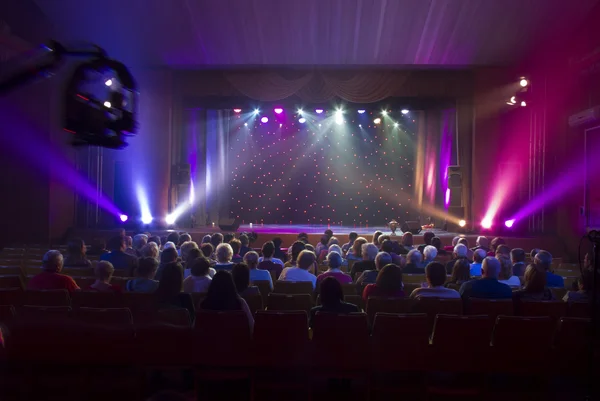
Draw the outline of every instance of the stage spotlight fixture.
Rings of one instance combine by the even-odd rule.
[[[280,129],[281,128],[283,124],[281,122],[279,125]]]
[[[528,84],[529,83],[527,79],[523,78],[521,78],[520,83],[519,81],[521,87],[526,87]]]
[[[265,116],[261,118],[261,123],[268,123],[269,120],[268,117]]]
[[[105,85],[110,87],[110,85],[111,87],[113,83],[112,79],[109,79],[105,81]]]
[[[298,109],[297,114],[299,115],[303,115],[303,110],[302,109]]]
[[[322,109],[315,109],[315,112],[318,114],[322,114],[324,110]]]
[[[387,111],[385,110],[384,110],[380,113],[384,116],[388,115],[387,114]]]
[[[142,223],[146,225],[151,224],[153,220],[152,216],[148,215],[143,215],[141,219]]]
[[[121,214],[119,217],[122,223],[123,221],[123,223],[126,222],[128,220],[128,216],[124,214]]]
[[[393,124],[395,128],[396,128],[400,125],[396,122]]]
[[[342,110],[338,110],[337,112],[336,110],[335,120],[336,124],[341,125],[344,123],[343,115],[343,111]]]
[[[511,220],[506,220],[505,223],[504,223],[507,228],[512,228],[515,222],[515,220],[513,219],[509,219]]]
[[[481,223],[481,227],[485,229],[490,229],[492,227],[492,223],[491,219],[487,218],[484,218]]]
[[[373,124],[380,124],[381,122],[381,118],[375,118],[373,122],[375,123]]]
[[[254,109],[254,115],[258,115],[260,112],[260,110],[258,109]]]
[[[526,107],[527,106],[526,101],[521,101],[521,107]]]
[[[109,101],[106,101],[102,104],[107,108],[111,108],[112,105],[111,104]]]
[[[298,123],[304,124],[306,122],[306,118],[303,117],[298,120],[300,122]]]
[[[465,227],[466,225],[466,221],[464,220],[460,220],[458,224],[461,227]]]
[[[176,217],[174,214],[167,214],[165,220],[168,225],[173,225],[175,223]]]
[[[248,123],[244,123],[244,126],[247,127],[248,125]]]
[[[274,111],[276,114],[281,114],[283,111],[283,109],[281,108],[275,108]]]
[[[402,115],[403,113],[404,115],[409,113],[409,110],[407,109],[402,109],[401,111]]]
[[[236,109],[233,109],[234,113],[240,113],[242,110],[238,108],[234,108]]]
[[[365,110],[363,109],[361,109],[359,110],[358,111],[359,114],[364,114],[365,112]]]
[[[362,128],[362,124],[357,125],[360,127],[358,128]]]

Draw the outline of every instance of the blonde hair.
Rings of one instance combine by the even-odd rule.
[[[110,281],[114,272],[114,267],[111,262],[105,261],[101,261],[96,264],[96,265],[94,269],[94,274],[97,279],[102,280]]]
[[[198,249],[198,246],[196,242],[192,241],[187,241],[183,243],[182,242],[181,248],[180,246],[182,260],[187,262],[187,257],[189,253],[193,248]]]

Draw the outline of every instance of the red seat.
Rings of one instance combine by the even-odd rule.
[[[470,298],[464,305],[466,313],[470,315],[487,315],[489,318],[489,331],[492,332],[498,315],[511,316],[514,314],[514,305],[512,299],[494,299]]]
[[[105,325],[108,326],[125,326],[125,327],[133,325],[133,319],[130,310],[126,308],[94,308],[82,307],[74,310],[72,314],[73,318],[79,321],[91,324]]]
[[[22,304],[25,305],[54,306],[70,306],[70,297],[68,291],[65,289],[61,289],[59,290],[27,290],[23,292],[23,297]]]
[[[34,321],[44,321],[61,322],[70,318],[72,310],[69,306],[36,306],[29,305],[20,307],[16,311],[16,316],[21,321],[29,320]]]
[[[88,291],[75,291],[71,295],[72,308],[78,308],[82,307],[91,308],[125,308],[125,303],[121,294],[112,292]]]
[[[135,325],[149,323],[153,320],[155,314],[158,309],[158,305],[154,293],[125,292],[121,294],[123,301],[123,306],[127,308],[131,311]]]
[[[255,316],[255,323],[253,341],[253,360],[257,367],[262,368],[273,368],[271,369],[301,367],[305,366],[307,361],[308,341],[308,320],[307,313],[303,311],[258,311]],[[283,338],[289,344],[294,344],[294,347],[288,347],[284,350],[277,346]]]
[[[267,305],[268,296],[272,291],[270,281],[266,280],[256,280],[258,281],[254,281],[250,284],[257,286],[259,289],[263,301],[263,305]]]
[[[311,295],[307,294],[286,294],[270,293],[268,297],[267,310],[278,311],[303,311],[309,314],[313,305]]]
[[[159,309],[156,313],[154,320],[154,322],[159,323],[163,323],[178,326],[187,327],[191,327],[191,323],[190,314],[188,310],[184,308],[167,308],[163,309]]]
[[[252,314],[253,314],[258,310],[263,310],[263,300],[262,296],[259,292],[258,294],[254,294],[245,296],[243,298],[246,302],[247,303]]]
[[[427,298],[420,298],[414,303],[413,312],[422,313],[427,313],[431,329],[432,331],[435,319],[437,314],[462,315],[462,299],[449,299]]]
[[[158,322],[140,327],[136,330],[136,346],[137,352],[136,361],[143,365],[153,367],[163,368],[168,367],[184,367],[192,365],[194,341],[193,331],[191,326],[174,325],[162,322]],[[201,347],[206,348],[207,344]]]
[[[381,312],[386,313],[407,313],[411,312],[413,302],[411,299],[399,298],[377,297],[369,297],[367,301],[366,312],[368,316],[369,322],[373,323],[375,318],[376,314]]]
[[[0,288],[19,288],[23,289],[24,287],[21,275],[3,275],[1,276],[0,277]]]
[[[306,294],[313,295],[314,291],[312,283],[308,281],[300,281],[296,282],[292,281],[275,281],[274,286],[273,293],[282,294]]]

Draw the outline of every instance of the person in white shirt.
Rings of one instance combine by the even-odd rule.
[[[316,257],[314,253],[305,249],[299,255],[297,259],[297,267],[290,267],[283,269],[279,277],[279,281],[310,281],[315,289],[317,277],[308,270],[313,269],[316,261]]]
[[[513,275],[513,267],[511,259],[506,256],[497,255],[496,259],[500,260],[501,268],[498,281],[507,285],[511,287],[521,287],[521,282],[518,276]]]
[[[284,266],[284,262],[282,260],[273,257],[275,250],[275,246],[273,242],[272,241],[268,241],[263,244],[262,251],[263,257],[258,258],[258,263],[260,263],[264,261],[270,261],[274,263],[279,265]]]
[[[250,270],[250,282],[259,281],[269,281],[271,290],[273,288],[272,278],[269,271],[257,268],[259,262],[259,256],[257,252],[253,251],[248,251],[244,256],[243,260],[248,266]]]
[[[191,268],[191,275],[183,280],[183,291],[187,293],[205,293],[207,292],[212,280],[209,274],[210,262],[206,257],[198,257],[193,262]]]
[[[426,280],[427,282],[427,287],[417,288],[410,294],[410,298],[414,299],[427,298],[445,298],[460,299],[460,295],[456,290],[444,287],[446,279],[446,270],[444,265],[438,262],[432,262],[427,265],[425,269]]]

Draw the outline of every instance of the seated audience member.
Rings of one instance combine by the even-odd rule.
[[[360,275],[356,281],[357,285],[364,285],[374,283],[376,283],[377,277],[382,268],[392,263],[392,258],[390,254],[386,252],[379,252],[375,258],[375,270],[366,270]]]
[[[341,257],[341,249],[339,246],[339,242],[337,238],[332,236],[329,240],[325,249],[321,250],[320,254],[317,254],[319,263],[323,262],[326,258],[328,253],[329,252],[331,247],[337,246],[337,249],[339,249],[338,254],[339,252]]]
[[[220,233],[216,233],[211,236],[211,242],[210,242],[216,250],[216,248],[217,246],[224,242],[223,239],[223,235]]]
[[[315,250],[316,255],[320,255],[321,251],[327,249],[327,245],[330,238],[330,237],[326,235],[322,235],[319,242],[316,247]]]
[[[376,256],[379,251],[378,247],[375,245],[370,243],[366,243],[362,245],[361,253],[364,260],[355,262],[352,266],[350,274],[354,281],[363,272],[367,270],[376,270],[375,262],[374,261]]]
[[[417,249],[422,253],[423,253],[425,247],[431,245],[431,241],[435,236],[434,232],[426,231],[423,235],[424,244],[419,245]]]
[[[272,241],[275,247],[275,250],[273,255],[274,259],[278,259],[285,263],[287,258],[285,252],[281,250],[282,243],[282,239],[279,237],[275,237]]]
[[[328,254],[332,252],[337,252],[342,258],[342,266],[347,266],[348,264],[348,262],[342,255],[343,252],[341,248],[338,244],[334,244],[330,246],[328,250]],[[327,263],[327,259],[323,262]]]
[[[488,254],[488,256],[501,257],[505,257],[510,259],[510,254],[511,250],[507,245],[501,244],[496,247],[495,252],[492,256]]]
[[[505,245],[505,241],[503,238],[499,237],[495,237],[490,241],[489,245],[490,249],[489,252],[492,254],[487,256],[494,256],[497,252],[497,248],[501,245]]]
[[[473,257],[474,253],[469,247],[468,239],[464,237],[462,237],[458,240],[458,244],[462,244],[466,246],[468,250],[467,253],[467,258],[469,261],[473,260]]]
[[[380,231],[378,230],[374,232],[373,237],[372,243],[377,246],[379,245],[379,237],[384,234]]]
[[[437,251],[437,255],[440,256],[444,256],[448,255],[448,254],[443,247],[441,239],[438,237],[434,237],[431,242],[431,245],[435,247]]]
[[[27,290],[45,290],[66,289],[71,292],[80,288],[70,276],[60,274],[64,264],[63,256],[58,250],[49,250],[44,256],[42,260],[42,267],[41,272],[30,279],[27,284]]]
[[[369,284],[364,288],[362,296],[366,306],[369,297],[394,297],[403,298],[404,296],[402,277],[402,270],[398,266],[391,264],[384,267],[379,273],[375,284]]]
[[[205,256],[200,256],[191,263],[190,275],[183,280],[183,291],[187,293],[206,293],[211,283],[210,268],[210,262]]]
[[[358,237],[354,242],[350,250],[348,251],[346,255],[346,259],[350,261],[350,260],[355,261],[359,261],[363,260],[362,253],[362,245],[367,243],[368,242],[365,238],[361,237]]]
[[[254,318],[245,300],[241,298],[237,291],[231,274],[227,271],[221,270],[214,277],[208,289],[206,298],[201,302],[199,307],[203,310],[222,311],[232,311],[239,310],[244,311],[247,317],[251,332],[254,326]]]
[[[341,248],[343,252],[341,256],[345,257],[347,253],[353,245],[355,240],[358,238],[358,234],[356,232],[352,231],[353,232],[350,232],[348,237],[349,241],[347,243],[343,244]]]
[[[138,234],[133,237],[133,240],[132,245],[137,257],[140,257],[141,255],[142,248],[147,244],[148,240],[148,236],[144,234]]]
[[[578,291],[569,291],[563,296],[563,301],[567,302],[582,301],[588,301],[592,299],[593,285],[593,268],[584,268],[581,277],[577,281]],[[596,285],[600,287],[600,283]],[[585,261],[584,264],[585,267]]]
[[[515,248],[510,251],[510,256],[513,266],[513,276],[523,276],[525,272],[526,267],[525,263],[525,259],[526,255],[524,250],[521,248]]]
[[[544,250],[540,250],[535,256],[534,260],[534,264],[541,267],[545,269],[546,272],[547,284],[548,287],[557,288],[564,288],[564,279],[559,275],[552,273],[551,268],[552,260],[552,256],[549,252]]]
[[[279,280],[284,281],[308,281],[312,283],[314,290],[316,285],[316,276],[308,270],[313,269],[316,261],[315,253],[305,250],[299,253],[297,260],[297,267],[290,267],[283,269],[279,277]]]
[[[196,242],[192,241],[187,241],[183,243],[182,243],[180,247],[180,253],[181,259],[183,263],[187,262],[188,256],[189,256],[189,252],[193,249],[198,249],[198,246]]]
[[[410,232],[406,232],[402,234],[401,245],[408,251],[410,251],[414,249],[414,238],[412,233]]]
[[[315,253],[316,256],[315,249],[316,248],[312,245],[308,243],[306,244],[305,245],[305,250],[307,250],[313,253]]]
[[[226,233],[224,234],[223,235],[223,243],[229,243],[235,238],[234,234],[230,233]]]
[[[408,274],[424,274],[424,269],[422,266],[422,254],[416,249],[412,249],[414,250],[409,251],[407,255],[407,262],[402,271],[403,273]]]
[[[214,253],[214,248],[211,243],[203,243],[200,247],[200,249],[205,257],[211,259]]]
[[[199,248],[193,248],[187,252],[187,258],[184,265],[184,279],[191,275],[191,267],[193,264],[195,259],[202,257],[206,257]],[[209,276],[212,278],[217,271],[211,267],[209,270]],[[208,262],[211,263],[210,259],[206,258],[210,261]]]
[[[259,288],[251,284],[250,277],[250,270],[248,266],[244,263],[238,263],[233,266],[232,271],[232,275],[236,289],[241,297],[249,296],[251,295],[260,294]]]
[[[109,292],[121,292],[121,287],[117,285],[110,284],[110,281],[115,270],[111,263],[106,261],[101,261],[96,264],[94,269],[94,273],[96,280],[94,283],[84,290],[92,291]]]
[[[98,256],[100,256],[110,251],[106,248],[106,241],[102,238],[95,238],[92,242],[90,250],[86,253],[89,255]]]
[[[465,245],[461,244],[456,244],[456,246],[454,246],[453,254],[453,259],[449,261],[446,265],[446,268],[447,274],[452,274],[453,269],[456,262],[457,261],[463,259],[467,259],[467,253],[468,249]]]
[[[246,253],[252,251],[252,248],[249,247],[249,239],[248,235],[244,234],[239,235],[239,240],[241,245],[239,253],[240,257],[244,257]]]
[[[378,243],[375,245],[377,245],[380,250],[384,242],[389,241],[391,241],[391,236],[383,234],[378,237]]]
[[[428,285],[427,287],[416,288],[409,297],[415,299],[426,298],[460,298],[460,294],[456,290],[443,287],[446,281],[446,270],[443,264],[436,262],[432,262],[426,266],[425,271],[426,280]]]
[[[172,232],[168,234],[166,243],[167,242],[171,242],[175,245],[179,244],[179,234],[176,232]]]
[[[540,249],[538,248],[533,248],[530,252],[530,259],[533,260],[538,252],[540,252]]]
[[[161,248],[162,242],[160,236],[156,235],[155,235],[148,237],[148,243],[152,242],[156,244],[159,249]]]
[[[332,277],[339,281],[342,284],[349,284],[353,282],[351,276],[345,273],[340,270],[343,260],[341,256],[338,252],[332,251],[327,256],[328,270],[317,277],[317,289],[320,285],[323,280],[324,280],[328,277]]]
[[[529,265],[525,271],[523,288],[514,292],[513,295],[514,300],[533,300],[537,301],[546,300],[555,300],[554,296],[550,289],[547,286],[546,272],[543,267],[535,265]]]
[[[178,259],[178,253],[176,248],[170,247],[163,250],[160,255],[160,262],[158,270],[156,275],[156,279],[160,281],[162,277],[163,271],[166,266],[173,263],[177,263]]]
[[[357,306],[343,301],[343,292],[341,284],[336,278],[330,276],[325,278],[320,284],[320,293],[321,305],[312,308],[310,312],[309,321],[309,327],[312,327],[312,323],[317,312],[341,314],[346,314],[360,312]]]
[[[195,309],[192,297],[189,293],[182,292],[183,288],[183,269],[180,263],[176,262],[172,262],[164,266],[161,279],[160,278],[158,287],[155,293],[158,304],[160,308],[184,308],[188,310],[191,317],[195,316]]]
[[[158,269],[158,261],[153,258],[149,257],[147,258],[141,258],[137,268],[134,273],[136,278],[128,280],[125,287],[126,291],[135,292],[145,292],[150,293],[155,291],[158,287],[158,281],[154,280],[154,278]]]
[[[171,241],[167,241],[163,246],[163,251],[167,249],[175,249],[177,250],[175,243],[174,243]]]
[[[285,268],[289,267],[293,267],[297,265],[296,264],[297,258],[300,253],[301,252],[306,249],[306,243],[305,243],[301,241],[297,241],[292,244],[288,251],[290,255],[290,260],[286,263],[284,265]],[[259,266],[259,268],[264,268],[260,266]]]
[[[485,251],[487,257],[487,254],[490,250],[488,246],[489,246],[489,241],[487,237],[483,236],[479,236],[476,241],[476,246],[471,250],[475,251],[479,249],[481,249]]]
[[[217,263],[213,266],[216,271],[223,270],[231,271],[233,264],[231,260],[233,256],[233,251],[231,247],[228,243],[222,243],[217,246],[215,253]]]
[[[423,257],[422,266],[423,268],[429,264],[430,263],[434,261],[437,256],[438,252],[436,248],[431,245],[427,245],[423,250]]]
[[[496,259],[500,260],[501,268],[498,281],[507,285],[511,287],[520,287],[521,283],[518,276],[514,276],[512,272],[513,268],[510,258],[499,253]]]
[[[329,238],[333,237],[333,231],[330,229],[326,229],[324,232],[324,234],[328,236]]]
[[[476,249],[474,252],[473,258],[473,262],[470,266],[470,275],[473,277],[480,277],[482,274],[482,265],[483,261],[486,257],[487,254],[485,250],[481,249]]]
[[[178,243],[177,241],[176,244],[179,249],[180,249],[183,244],[183,243],[191,241],[191,236],[187,233],[181,233],[179,237]]]
[[[297,235],[297,241],[303,242],[305,244],[309,242],[308,239],[308,234],[303,232],[302,232]]]
[[[250,269],[250,282],[259,281],[268,281],[270,284],[270,288],[273,289],[272,277],[269,271],[258,268],[259,262],[258,263],[259,257],[258,253],[254,251],[249,251],[244,256],[244,261]]]
[[[125,241],[124,237],[118,236],[112,238],[109,242],[110,253],[108,253],[101,255],[100,260],[104,260],[110,262],[116,270],[125,270],[127,275],[131,276],[137,267],[138,261],[137,257],[125,253]]]
[[[232,259],[232,263],[241,263],[243,260],[242,256],[240,255],[241,243],[240,241],[236,239],[232,239],[229,243],[232,249],[233,253]]]
[[[204,236],[202,240],[202,244],[209,243],[211,243],[211,235],[208,234]]]
[[[86,257],[86,253],[87,249],[83,240],[78,238],[74,238],[69,241],[67,248],[67,255],[64,259],[64,267],[79,267],[88,268],[92,267],[92,263]]]
[[[284,262],[280,259],[274,258],[275,246],[273,242],[272,241],[268,241],[263,244],[262,248],[262,252],[263,256],[259,258],[259,263],[263,262],[264,261],[270,261],[274,263],[283,267],[284,266]]]
[[[465,258],[466,259],[460,259],[456,261],[453,267],[451,277],[446,286],[450,284],[462,285],[464,283],[471,280],[470,269],[470,265],[469,261]]]
[[[461,285],[459,292],[463,299],[475,298],[498,299],[512,298],[512,290],[508,285],[498,282],[498,277],[501,269],[500,263],[496,258],[490,257],[484,257],[481,270],[482,279],[472,280]]]
[[[154,258],[158,260],[159,254],[159,249],[157,244],[153,242],[148,242],[142,249],[141,248],[140,257],[144,258],[145,257],[150,257]]]

